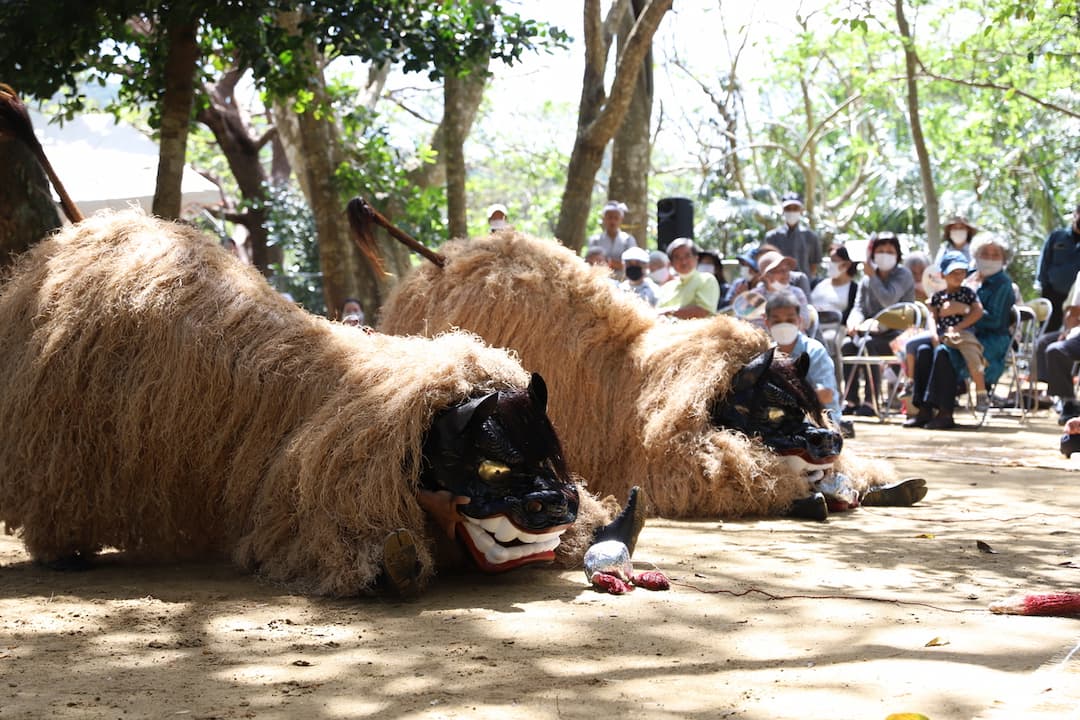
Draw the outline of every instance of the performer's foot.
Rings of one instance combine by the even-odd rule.
[[[926,481],[922,478],[907,478],[891,485],[881,486],[870,489],[860,500],[860,504],[864,506],[911,506],[923,498],[927,492]]]
[[[925,406],[918,410],[917,414],[913,416],[909,416],[907,420],[903,423],[903,427],[917,427],[921,428],[926,426],[932,419],[932,411],[929,407]]]
[[[616,540],[622,542],[632,557],[638,536],[645,522],[646,507],[647,501],[644,491],[636,486],[632,488],[626,505],[619,514],[611,523],[596,530],[593,539],[593,544],[609,540]]]
[[[822,521],[827,520],[829,511],[825,496],[820,492],[816,492],[809,496],[795,501],[792,505],[788,512],[789,517]]]
[[[386,536],[383,545],[383,578],[388,590],[402,599],[413,599],[419,594],[419,564],[415,542],[411,533],[405,529],[399,529]]]

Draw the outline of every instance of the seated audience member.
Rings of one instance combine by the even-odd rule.
[[[716,277],[720,290],[720,297],[722,298],[726,295],[728,288],[728,284],[724,276],[721,258],[715,251],[699,249],[697,270],[700,272],[711,274]]]
[[[727,307],[731,305],[735,298],[753,288],[760,280],[759,266],[756,259],[759,254],[759,248],[755,248],[736,256],[739,268],[739,276],[730,283],[726,292],[721,301],[721,307]]]
[[[802,321],[800,314],[802,305],[792,290],[782,290],[773,294],[766,304],[765,315],[765,325],[779,349],[795,359],[805,353],[809,358],[809,369],[806,378],[815,391],[831,420],[838,426],[842,426],[840,396],[837,386],[834,362],[830,354],[820,342],[805,335],[801,330]],[[853,433],[849,424],[844,430],[849,438]]]
[[[621,229],[622,223],[628,208],[624,203],[616,201],[608,201],[601,212],[601,231],[589,239],[588,244],[591,252],[593,247],[602,249],[606,256],[606,260],[616,277],[621,277],[622,270],[621,255],[627,248],[637,246],[637,242],[635,238]]]
[[[857,270],[857,264],[852,261],[846,248],[841,245],[831,247],[829,252],[828,277],[815,285],[809,296],[810,302],[819,312],[828,311],[838,313],[841,321],[845,324],[854,304],[858,285],[854,280]]]
[[[806,297],[809,297],[812,289],[812,284],[809,276],[798,269],[797,264],[796,267],[791,269],[788,281],[791,286],[796,287],[801,290]],[[758,263],[760,268],[760,255],[767,252],[773,252],[782,255],[786,255],[779,248],[766,242],[761,245],[758,249]]]
[[[1062,304],[1062,325],[1060,330],[1047,333],[1038,338],[1035,350],[1039,380],[1047,382],[1047,393],[1055,398],[1055,405],[1059,407],[1059,424],[1063,424],[1072,418],[1080,416],[1080,405],[1076,398],[1072,370],[1073,364],[1080,360],[1080,273],[1078,273]]]
[[[998,238],[987,235],[977,239],[970,250],[983,281],[975,292],[977,305],[965,306],[961,299],[950,300],[949,313],[959,314],[967,320],[981,308],[981,316],[968,325],[982,348],[984,387],[992,387],[1004,372],[1005,360],[1012,338],[1010,327],[1014,297],[1011,279],[1004,269],[1009,257],[1009,248]],[[978,382],[969,365],[969,358],[963,357],[959,349],[943,344],[937,348],[926,346],[917,351],[914,375],[914,403],[920,411],[904,425],[947,429],[955,426],[953,415],[957,381],[967,372]],[[962,255],[945,255],[946,268],[957,274],[965,261]],[[977,403],[976,410],[984,410],[989,399],[984,395]],[[955,276],[946,278],[952,287],[955,283]],[[932,416],[936,408],[937,417]]]
[[[510,228],[508,221],[508,212],[506,206],[500,203],[496,203],[487,208],[488,223],[490,232],[495,232],[499,230]]]
[[[954,215],[946,220],[942,228],[943,236],[940,246],[932,264],[941,269],[944,256],[948,253],[960,253],[971,263],[971,242],[978,231],[977,227],[972,224],[962,215]]]
[[[918,251],[908,253],[904,260],[903,264],[911,272],[915,282],[915,287],[914,292],[916,301],[922,302],[926,302],[932,293],[927,290],[924,285],[924,276],[927,270],[931,265],[929,257],[925,252]]]
[[[908,269],[900,264],[902,257],[899,241],[894,233],[884,231],[873,234],[868,245],[866,269],[858,284],[855,301],[847,320],[848,336],[842,347],[843,355],[857,355],[863,348],[868,355],[892,355],[891,342],[899,335],[899,331],[880,327],[874,319],[879,312],[898,302],[912,302],[914,298],[914,279]],[[846,391],[846,411],[863,416],[876,416],[872,406],[871,387],[880,388],[880,369],[874,368],[860,368],[854,373]],[[860,405],[861,375],[868,370],[873,383],[866,381]]]
[[[641,248],[633,247],[624,251],[621,258],[624,268],[625,279],[619,284],[620,289],[632,293],[649,304],[651,307],[655,307],[658,301],[657,297],[658,287],[646,273],[649,260],[649,253]]]
[[[587,248],[585,256],[586,263],[596,266],[609,266],[607,254],[604,249],[596,246],[591,246]]]
[[[790,277],[795,267],[795,259],[771,251],[759,253],[758,262],[762,280],[752,290],[770,300],[777,292],[790,291],[800,303],[800,316],[805,326],[809,324],[808,298],[802,289],[790,283]]]
[[[350,297],[344,300],[341,307],[339,315],[343,322],[345,318],[351,315],[359,318],[358,324],[362,325],[364,322],[364,314],[361,303],[358,299]]]
[[[690,238],[680,238],[673,241],[666,249],[677,278],[660,286],[657,310],[661,315],[681,319],[705,317],[715,314],[718,303],[720,290],[719,285],[714,275],[702,273],[697,270],[697,250]]]
[[[649,275],[656,285],[662,285],[672,279],[672,275],[668,256],[663,250],[654,250],[649,253]]]
[[[983,368],[983,349],[971,328],[983,314],[983,308],[974,291],[964,284],[968,274],[969,260],[959,253],[949,253],[942,258],[942,272],[947,288],[934,293],[929,302],[936,324],[936,332],[931,344],[941,343],[959,352],[967,369],[976,386],[978,410],[985,410],[988,403]],[[912,425],[919,424],[920,419],[925,426],[946,428],[954,425],[951,413],[940,403],[932,403],[925,393],[925,384],[920,376],[917,355],[915,373],[915,406],[921,409]],[[937,422],[931,424],[931,410],[935,405],[938,412]]]

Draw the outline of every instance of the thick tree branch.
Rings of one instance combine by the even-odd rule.
[[[963,86],[1009,92],[1026,99],[1038,105],[1073,118],[1080,118],[1080,112],[1075,111],[1057,104],[1042,99],[1032,94],[1018,88],[985,81],[977,81],[951,77],[932,72],[921,61],[918,61],[919,75],[933,79]]]

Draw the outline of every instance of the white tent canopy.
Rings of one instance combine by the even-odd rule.
[[[112,115],[101,113],[79,115],[62,125],[51,123],[46,116],[31,110],[31,118],[36,132],[55,171],[74,201],[85,214],[104,208],[123,209],[136,205],[150,213],[155,190],[158,161],[158,145],[129,123],[116,122]],[[185,165],[182,182],[182,206],[217,205],[223,201],[217,186]]]

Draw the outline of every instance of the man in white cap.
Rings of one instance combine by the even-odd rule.
[[[648,274],[648,267],[650,260],[649,253],[642,248],[632,247],[622,253],[621,258],[624,267],[625,279],[619,285],[620,289],[634,293],[652,307],[656,307],[658,300],[658,287]]]
[[[602,228],[601,232],[589,239],[588,248],[598,247],[604,250],[611,268],[616,275],[621,275],[622,267],[622,253],[630,247],[637,247],[636,239],[619,228],[628,209],[625,204],[617,201],[609,201],[603,209],[601,217]]]
[[[817,234],[801,224],[804,208],[802,200],[796,193],[788,192],[782,196],[781,203],[783,222],[781,226],[770,231],[765,235],[764,244],[772,245],[779,249],[782,255],[794,258],[798,270],[806,274],[811,280],[816,277],[817,271],[822,258],[821,242]]]
[[[719,303],[720,289],[715,275],[703,273],[697,270],[698,252],[691,238],[678,238],[669,244],[667,251],[672,266],[678,278],[660,287],[659,300],[656,308],[660,314],[681,319],[707,317],[715,314]]]
[[[506,206],[500,203],[496,203],[489,206],[487,210],[487,214],[490,231],[493,232],[510,227],[507,221],[507,210]]]

